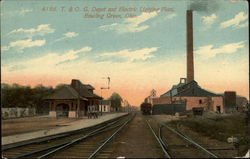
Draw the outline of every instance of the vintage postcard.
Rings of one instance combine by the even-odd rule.
[[[188,157],[192,158],[217,157],[221,158],[242,157],[249,157],[249,42],[249,13],[248,2],[243,0],[90,0],[1,0],[1,111],[2,157],[10,158],[139,158]]]

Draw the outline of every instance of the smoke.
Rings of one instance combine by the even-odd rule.
[[[209,13],[217,11],[219,9],[219,5],[217,0],[191,0],[189,5],[188,8],[190,10],[201,12],[205,12]]]

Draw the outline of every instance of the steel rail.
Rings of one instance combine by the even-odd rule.
[[[59,144],[48,147],[47,147],[37,150],[30,152],[14,157],[13,159],[16,159],[26,157],[40,152],[47,151],[51,149],[54,149],[53,152],[54,151],[58,149],[59,150],[65,147],[66,147],[72,143],[72,144],[78,141],[78,140],[80,141],[85,139],[89,137],[91,137],[89,133],[88,135],[82,136],[84,137],[79,138],[69,141]],[[100,128],[102,129],[107,128],[105,127],[107,126]],[[98,131],[96,130],[92,132]],[[53,148],[57,148],[55,149]]]
[[[36,158],[39,159],[45,158],[61,150],[78,142],[83,141],[91,137],[102,133],[108,131],[117,127],[119,127],[119,125],[117,126],[112,127],[108,128],[106,127],[111,126],[110,124],[98,130],[96,130],[80,138],[76,139],[75,139],[60,146],[59,146],[55,149],[45,154],[38,157]],[[119,121],[115,121],[115,123],[117,122]]]
[[[168,147],[164,141],[163,142],[162,136],[162,132],[161,134],[162,130],[162,125],[160,125],[158,132],[159,139],[163,146],[164,146],[165,150],[169,149],[166,147]],[[169,158],[171,158],[171,156],[168,152]]]
[[[72,144],[79,141],[83,140],[96,134],[98,134],[98,132],[103,132],[102,130],[106,129],[106,128],[115,124],[121,120],[124,119],[120,117],[118,118],[114,121],[115,120],[110,120],[113,121],[109,123],[105,123],[105,125],[101,127],[99,125],[98,129],[95,130],[80,138],[74,139],[70,141],[65,142],[51,146],[47,147],[37,150],[23,154],[19,155],[15,157],[12,158],[14,159],[21,158],[36,154],[37,153],[50,150],[51,149],[59,149],[60,147],[64,147],[63,148],[68,145],[71,145],[68,143],[72,143]],[[127,115],[123,116],[121,117],[126,117]],[[70,134],[73,135],[75,134]],[[70,136],[69,134],[68,136]],[[44,142],[43,140],[42,142]]]
[[[101,144],[88,158],[89,159],[90,159],[96,156],[99,151],[113,138],[115,137],[115,135],[123,129],[135,116],[135,115],[132,117],[119,127],[114,133]]]
[[[197,143],[187,136],[182,134],[174,129],[171,128],[165,124],[159,121],[158,120],[159,123],[170,130],[184,139],[188,141],[196,146],[207,153],[215,158],[218,158],[218,156],[217,156],[213,153],[209,151],[205,148]]]
[[[45,142],[51,140],[59,139],[65,137],[73,135],[80,133],[82,133],[93,130],[94,129],[101,127],[105,125],[110,124],[110,122],[112,122],[120,119],[130,114],[125,114],[125,115],[118,117],[114,119],[109,120],[99,124],[85,128],[79,129],[80,130],[75,130],[58,134],[39,138],[37,139],[33,139],[26,141],[18,143],[17,143],[6,145],[3,146],[1,151],[5,151],[7,150],[16,148],[28,145],[39,143]]]
[[[164,153],[167,158],[171,158],[170,154],[168,153],[166,147],[164,146],[166,146],[162,140],[160,139],[159,138],[161,137],[157,137],[157,136],[154,131],[153,129],[150,125],[148,121],[146,119],[146,122],[154,136],[160,145]]]
[[[55,145],[48,147],[47,147],[37,150],[23,154],[19,155],[15,157],[12,157],[12,159],[17,159],[25,157],[38,153],[49,150],[55,148],[60,147],[58,146],[62,146],[67,143],[63,143],[61,144]]]

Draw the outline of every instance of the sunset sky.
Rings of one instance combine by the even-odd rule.
[[[190,7],[201,5],[193,14],[194,28],[194,53],[195,79],[201,87],[216,93],[222,93],[226,91],[236,91],[238,95],[249,97],[249,57],[248,6],[246,1],[226,0],[219,0],[206,2],[181,0],[177,2],[170,0],[158,0],[154,1],[148,0],[130,0],[124,1],[120,0],[68,1],[64,0],[50,1],[35,1],[29,0],[20,2],[16,0],[1,1],[1,82],[10,84],[15,83],[33,86],[40,84],[47,86],[55,86],[62,83],[70,84],[71,79],[78,79],[85,84],[90,84],[96,88],[95,92],[107,98],[114,92],[118,93],[132,105],[140,105],[149,94],[152,89],[156,90],[158,96],[170,89],[173,85],[178,83],[181,77],[186,77],[186,10]],[[107,80],[102,77],[111,77],[111,89],[101,91],[100,87],[107,87]],[[111,19],[109,13],[121,16]],[[110,8],[117,8],[116,11],[107,10]],[[85,14],[92,15],[92,18],[85,16]],[[129,14],[134,16],[128,18]],[[125,8],[131,9],[126,11]]]

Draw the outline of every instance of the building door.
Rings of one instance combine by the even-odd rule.
[[[216,111],[220,113],[221,113],[221,107],[220,106],[216,106]]]
[[[56,107],[56,111],[57,117],[68,117],[69,111],[69,105],[64,103],[60,103],[62,104],[58,104]]]

